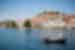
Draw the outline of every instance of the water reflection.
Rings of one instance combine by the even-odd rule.
[[[26,34],[29,35],[30,35],[31,31],[31,28],[26,28],[25,31]]]
[[[34,29],[30,29],[29,28],[22,31],[22,32],[17,31],[17,30],[15,31],[15,30],[11,30],[10,28],[8,31],[7,29],[4,29],[3,30],[2,29],[0,30],[0,48],[1,50],[68,50],[68,49],[75,48],[75,39],[74,39],[75,38],[75,34],[74,33],[75,33],[75,29],[74,30],[66,30],[63,32],[65,35],[66,38],[67,38],[67,40],[65,44],[58,44],[58,43],[56,44],[56,43],[51,43],[47,45],[47,44],[41,42],[43,40],[38,37],[44,34],[43,33],[47,33],[48,31],[47,30],[34,30]],[[51,31],[49,33],[54,33]],[[39,33],[41,32],[42,34]],[[72,36],[71,36],[72,33]],[[40,34],[40,35],[39,34]],[[9,40],[8,39],[9,39]]]
[[[24,39],[26,42],[25,49],[30,50],[30,46],[31,38],[31,28],[26,28],[25,30],[25,34],[26,38]]]

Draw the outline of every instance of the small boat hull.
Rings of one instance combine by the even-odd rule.
[[[45,40],[44,38],[44,43],[48,44],[51,43],[65,43],[65,39],[61,39],[53,40],[46,38]]]

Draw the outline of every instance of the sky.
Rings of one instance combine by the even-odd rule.
[[[75,3],[75,0],[0,0],[0,20],[3,19],[9,19],[22,18],[31,18],[36,15],[40,12],[46,10],[54,11],[58,11],[63,12],[69,14],[75,14],[75,5],[74,7]]]

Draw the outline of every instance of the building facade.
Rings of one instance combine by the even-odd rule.
[[[54,26],[52,27],[56,26],[60,26],[60,27],[64,26],[63,15],[58,12],[44,12],[34,18],[32,18],[32,24],[35,25],[37,24],[35,23],[40,23],[38,24],[42,23],[40,24],[44,27],[50,27]]]

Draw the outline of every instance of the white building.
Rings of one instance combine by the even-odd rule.
[[[64,27],[65,25],[65,24],[62,17],[60,16],[58,17],[54,18],[56,17],[51,17],[47,20],[49,21],[47,22],[42,23],[43,27],[47,27],[51,28],[58,27]]]

